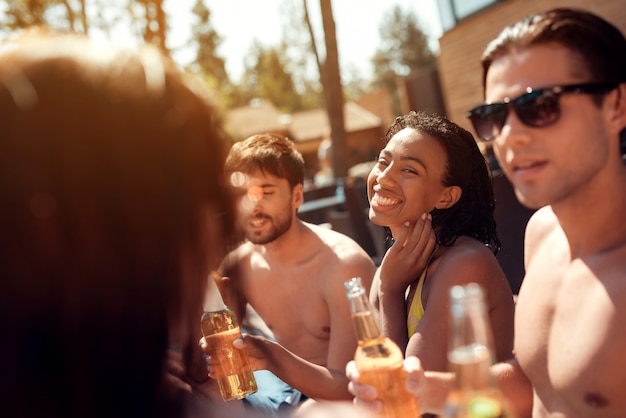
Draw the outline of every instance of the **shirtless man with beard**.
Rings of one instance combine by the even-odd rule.
[[[227,303],[242,320],[248,303],[268,327],[273,336],[246,335],[235,346],[245,346],[250,353],[259,391],[243,400],[246,407],[272,414],[287,407],[300,405],[306,398],[318,400],[349,400],[353,397],[348,391],[348,380],[344,373],[346,363],[353,358],[357,343],[352,323],[344,282],[358,275],[369,289],[376,267],[368,254],[351,238],[332,230],[304,222],[297,217],[297,210],[303,202],[304,160],[291,140],[276,134],[259,134],[233,145],[226,160],[226,172],[235,186],[243,190],[239,205],[239,223],[246,240],[223,260],[220,270],[226,281]],[[268,382],[270,377],[278,386]]]

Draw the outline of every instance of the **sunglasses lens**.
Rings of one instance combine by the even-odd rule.
[[[549,90],[538,90],[521,96],[512,102],[513,106],[517,115],[521,122],[529,126],[536,127],[542,127],[550,125],[556,122],[560,116],[559,95]]]
[[[506,103],[497,103],[496,104],[484,105],[479,106],[469,111],[467,115],[472,123],[479,137],[485,141],[491,141],[499,134],[501,129],[505,122],[508,112]]]

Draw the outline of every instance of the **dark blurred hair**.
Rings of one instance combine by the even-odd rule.
[[[492,185],[487,163],[480,151],[471,133],[440,115],[421,112],[412,112],[396,118],[386,134],[385,143],[389,142],[394,135],[405,128],[411,128],[428,134],[437,140],[444,148],[447,156],[447,164],[442,182],[445,186],[459,186],[462,190],[462,195],[458,202],[450,208],[432,211],[432,225],[436,232],[438,242],[443,245],[452,245],[459,236],[464,235],[472,237],[491,247],[494,253],[498,251],[501,244],[497,236],[495,220],[493,214],[495,206]]]
[[[97,45],[82,37],[34,34],[0,45],[0,313],[2,340],[0,347],[0,409],[21,416],[72,417],[157,416],[168,410],[159,394],[170,323],[199,318],[203,294],[210,264],[220,260],[221,250],[208,244],[231,235],[233,206],[230,192],[222,183],[224,152],[216,115],[203,90],[186,78],[154,48],[146,47],[135,53]]]
[[[292,141],[279,133],[265,133],[251,136],[245,140],[233,144],[226,161],[226,169],[228,173],[239,172],[250,174],[257,169],[287,180],[292,189],[296,184],[302,184],[304,180],[304,159]]]

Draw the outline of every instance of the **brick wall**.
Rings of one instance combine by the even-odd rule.
[[[464,20],[455,27],[443,34],[439,41],[440,45],[439,69],[446,111],[449,118],[474,133],[464,112],[483,100],[481,76],[480,57],[487,43],[499,33],[503,27],[533,12],[558,7],[571,7],[587,9],[607,19],[619,28],[622,32],[626,34],[626,0],[507,0],[495,4],[471,17]]]

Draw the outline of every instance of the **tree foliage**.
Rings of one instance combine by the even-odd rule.
[[[245,69],[240,88],[244,99],[263,98],[268,100],[283,111],[290,111],[301,108],[300,96],[296,91],[291,74],[286,70],[285,59],[285,46],[281,45],[277,47],[266,47],[254,41],[244,65]]]
[[[167,16],[163,8],[163,0],[129,0],[134,4],[135,8],[139,8],[143,13],[135,15],[135,21],[139,23],[142,33],[143,40],[147,43],[155,45],[165,54],[169,55],[169,50],[167,46]]]
[[[411,11],[404,11],[398,6],[394,6],[389,12],[385,13],[379,28],[381,43],[375,52],[372,62],[374,69],[374,84],[386,88],[391,94],[395,114],[401,114],[399,94],[397,87],[397,81],[399,77],[405,77],[422,69],[427,68],[435,64],[437,58],[428,45],[428,38],[420,26],[415,14]]]
[[[57,30],[91,34],[95,28],[105,35],[109,35],[116,29],[124,29],[135,36],[137,43],[141,41],[151,43],[160,48],[165,54],[170,55],[167,46],[167,16],[163,8],[163,0],[89,0],[89,9],[85,0],[5,0],[5,13],[0,16],[0,34],[7,35],[15,31],[34,26],[44,26]]]
[[[5,32],[36,26],[46,25],[61,29],[69,30],[77,32],[87,33],[89,28],[88,21],[86,13],[85,0],[76,1],[71,3],[66,0],[5,0],[6,11],[1,21]]]
[[[192,39],[190,44],[195,50],[195,58],[189,67],[192,71],[203,74],[214,81],[211,83],[215,86],[220,86],[230,85],[230,80],[225,67],[225,59],[218,54],[218,49],[222,42],[222,38],[216,31],[211,21],[211,12],[206,6],[202,0],[197,0],[192,10],[194,20],[192,23]]]

